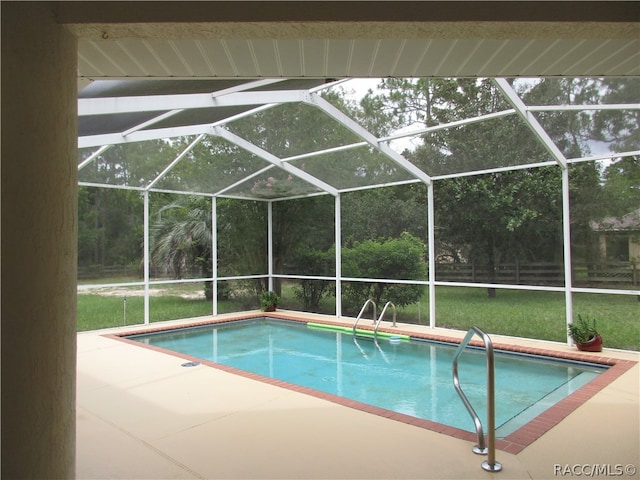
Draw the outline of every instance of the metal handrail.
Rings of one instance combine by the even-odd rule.
[[[363,305],[353,325],[353,333],[355,336],[356,332],[356,327],[358,322],[364,313],[366,308],[369,304],[373,304],[373,322],[377,321],[376,320],[377,306],[375,302],[370,297]]]
[[[502,465],[495,460],[495,410],[494,367],[494,354],[492,341],[489,336],[476,326],[472,326],[469,330],[457,349],[453,359],[453,383],[467,410],[471,416],[474,422],[478,439],[478,445],[474,446],[472,450],[477,454],[488,454],[487,460],[482,463],[482,468],[487,471],[494,472],[498,472],[502,470]],[[460,385],[458,373],[458,359],[475,333],[479,335],[483,341],[487,356],[487,401],[488,447],[485,444],[485,440],[481,421],[464,393]]]
[[[390,301],[385,304],[385,305],[376,323],[375,322],[374,333],[374,337],[376,337],[379,326],[380,323],[388,307],[391,306],[393,307],[393,327],[396,327],[396,319],[397,313],[395,305],[391,302]]]

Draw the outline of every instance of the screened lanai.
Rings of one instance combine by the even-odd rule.
[[[454,83],[461,92],[468,85],[488,86],[496,93],[493,102],[469,102],[463,110],[443,103],[432,107],[449,110],[436,121],[408,102],[367,111],[360,100],[384,94],[383,79],[317,79],[201,80],[97,80],[78,92],[78,176],[81,187],[135,191],[143,200],[139,281],[79,283],[87,290],[112,286],[144,288],[144,324],[150,321],[150,289],[167,284],[212,282],[211,314],[218,315],[219,289],[236,281],[262,279],[270,290],[280,281],[327,281],[335,291],[334,315],[347,315],[342,303],[344,286],[356,283],[419,285],[426,289],[428,301],[421,308],[421,321],[431,327],[439,326],[437,287],[540,291],[564,295],[566,323],[574,319],[574,299],[581,294],[596,294],[622,296],[632,300],[639,295],[636,243],[638,232],[627,232],[626,264],[609,268],[583,264],[584,248],[574,211],[583,211],[588,205],[571,203],[571,192],[578,189],[576,166],[590,163],[603,177],[609,166],[640,155],[637,120],[640,108],[640,82],[632,76],[609,84],[600,78],[493,78]],[[453,179],[489,178],[498,185],[501,172],[519,171],[534,174],[544,168],[555,170],[557,191],[553,192],[554,226],[561,238],[552,261],[534,251],[528,266],[498,265],[495,276],[476,274],[480,267],[469,262],[469,252],[445,239],[438,212],[438,186]],[[377,188],[418,188],[424,190],[423,235],[426,268],[423,278],[350,276],[343,266],[346,197]],[[210,200],[212,257],[210,268],[168,278],[152,268],[150,239],[157,213],[151,214],[154,195],[182,196],[193,195]],[[332,225],[324,226],[333,231],[332,265],[323,271],[308,271],[301,265],[280,265],[273,256],[278,228],[273,216],[278,204],[323,196],[333,207]],[[221,255],[218,203],[224,199],[258,203],[267,211],[263,242],[267,261],[264,271],[236,271],[227,267],[234,259]],[[535,92],[542,87],[560,89],[562,84],[579,83],[590,95],[569,95],[561,102],[551,104]],[[561,130],[577,123],[615,123],[615,134],[591,138],[575,138],[576,130]],[[469,138],[464,153],[447,148],[451,134]],[[370,222],[386,222],[402,215],[391,206],[384,216],[372,211]],[[517,199],[515,208],[525,208],[532,192],[511,192]],[[415,85],[429,79],[393,79]],[[533,250],[545,250],[546,243],[532,241]],[[516,152],[508,139],[517,139],[523,150]],[[479,138],[492,145],[490,150],[478,147]],[[374,121],[376,114],[387,115],[387,121]],[[157,154],[142,145],[152,145]]]
[[[305,78],[381,77],[441,78],[446,77],[638,77],[638,4],[630,2],[461,2],[412,2],[266,2],[258,9],[250,2],[228,2],[128,2],[126,6],[109,2],[3,2],[3,125],[3,278],[2,359],[9,368],[3,371],[3,472],[8,476],[73,478],[77,442],[78,458],[103,465],[102,476],[125,463],[118,447],[140,461],[150,458],[131,444],[131,430],[114,421],[110,427],[118,436],[105,435],[104,420],[120,416],[119,405],[138,423],[151,410],[158,410],[149,426],[175,424],[169,417],[183,408],[167,409],[159,403],[170,392],[183,392],[187,397],[177,405],[193,405],[194,390],[179,383],[164,384],[141,399],[140,392],[120,388],[145,369],[135,351],[131,357],[100,342],[89,353],[77,332],[81,295],[76,295],[76,254],[82,270],[91,265],[78,249],[88,243],[98,260],[102,253],[86,234],[102,234],[98,217],[91,232],[79,229],[92,222],[78,218],[88,191],[143,202],[149,175],[162,173],[139,159],[152,158],[138,154],[148,145],[170,157],[159,162],[167,166],[180,155],[181,133],[171,143],[133,142],[109,147],[100,161],[126,150],[141,166],[135,178],[122,160],[105,172],[136,188],[124,190],[86,184],[105,184],[105,178],[82,178],[98,157],[79,170],[76,166],[107,141],[82,148],[82,160],[77,160],[78,125],[83,142],[86,112],[77,117],[78,83],[96,85],[102,80]],[[352,439],[348,431],[366,432],[373,445],[380,439],[365,421],[360,429],[341,428],[352,423],[339,414],[332,423],[314,410],[299,411],[297,402],[294,409],[321,422],[336,435],[326,440],[298,422],[285,446],[272,433],[284,431],[281,414],[264,424],[263,435],[255,431],[258,422],[230,422],[231,432],[243,432],[239,444],[216,428],[194,441],[174,438],[192,453],[199,445],[207,462],[217,469],[221,460],[256,458],[268,443],[276,448],[290,477],[295,474],[288,460],[312,458],[325,467],[330,456],[321,446],[332,445],[338,453],[352,450],[330,439]],[[606,407],[608,423],[615,435],[602,435],[574,447],[581,455],[551,458],[542,470],[522,472],[533,478],[549,478],[551,463],[636,463],[633,423],[637,385],[631,382],[626,409],[618,383],[592,403]],[[123,259],[136,267],[135,275],[97,277],[97,283],[144,285],[144,208],[138,208],[130,232],[138,252],[136,259]],[[554,454],[577,436],[587,438],[587,431],[574,426],[601,413],[588,406],[566,425],[567,436],[552,436],[548,450]],[[436,282],[454,282],[436,286],[436,324],[445,326],[441,289],[485,292],[484,286],[449,286],[461,281],[437,275]],[[354,196],[395,189],[428,189],[423,182],[339,194],[342,218]],[[165,459],[172,454],[143,435],[136,444]],[[621,298],[639,306],[633,294],[608,294],[608,285],[594,283],[604,301]],[[320,199],[336,202],[331,194],[270,203],[275,215],[283,205]],[[150,363],[171,377],[175,360],[150,355]],[[243,455],[211,454],[211,439],[217,439]],[[415,459],[425,457],[425,445],[450,443],[418,436]],[[525,285],[550,286],[560,290],[540,293],[565,298],[564,281],[541,285],[527,279]],[[224,214],[225,203],[237,200],[219,195],[202,197]],[[223,287],[228,262],[218,262],[215,282]],[[626,445],[630,455],[610,457],[611,445]],[[434,201],[450,178],[433,179]],[[406,429],[399,429],[398,453],[407,451]],[[440,449],[430,449],[434,461],[421,472],[443,463]],[[388,461],[395,453],[375,459],[395,472],[400,463]],[[92,411],[99,422],[84,435],[83,425]],[[443,224],[434,217],[434,238],[439,247]],[[104,463],[82,453],[84,446],[103,454]],[[262,393],[230,386],[244,396],[263,399]],[[198,386],[211,385],[217,395],[222,385],[195,377]],[[152,208],[160,195],[168,195],[151,189],[147,193]],[[325,271],[307,271],[334,279],[336,266]],[[230,273],[269,276],[268,269]],[[107,249],[114,257],[107,266],[121,265],[119,252]],[[615,321],[617,314],[607,308],[599,318]],[[587,157],[593,153],[565,152],[567,159]],[[268,199],[236,201],[268,207]],[[390,135],[362,122],[377,138]],[[124,478],[141,477],[136,471],[122,468]],[[300,456],[290,445],[304,447],[312,455]],[[144,323],[143,315],[133,318],[128,309],[127,322]],[[207,136],[194,148],[194,152],[217,137]],[[594,164],[590,161],[568,163],[570,172],[577,166]],[[148,281],[166,280],[150,269]],[[572,291],[574,309],[584,294]],[[569,219],[582,210],[572,201]],[[536,449],[519,456],[540,459]],[[117,309],[109,313],[112,317],[123,311],[121,297]],[[155,225],[155,211],[150,209],[149,228]],[[612,226],[628,224],[615,220],[598,224]],[[460,464],[457,453],[451,459],[445,466]],[[342,221],[342,242],[350,221]],[[116,387],[104,391],[95,380]],[[562,340],[564,318],[557,319]],[[210,317],[214,302],[204,302]],[[119,376],[112,382],[106,378],[111,371]],[[555,164],[545,168],[561,172],[562,167]],[[543,102],[527,99],[526,105],[539,105]],[[582,251],[572,251],[572,258],[580,259]],[[150,298],[151,322],[156,307]],[[86,469],[78,468],[78,475],[87,478]],[[513,114],[499,120],[521,119]],[[626,377],[637,379],[636,369]],[[349,476],[344,470],[332,476]],[[179,281],[201,278],[197,274]],[[614,150],[635,151],[637,147]],[[272,476],[283,478],[282,470]]]

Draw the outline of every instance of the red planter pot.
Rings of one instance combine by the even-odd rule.
[[[577,350],[592,352],[601,352],[603,347],[603,340],[600,335],[596,335],[591,339],[587,342],[583,343],[576,343]]]
[[[264,311],[267,312],[272,312],[276,311],[277,305],[274,304],[267,307],[265,307]]]

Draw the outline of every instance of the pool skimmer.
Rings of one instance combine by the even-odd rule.
[[[200,365],[200,362],[192,361],[191,362],[187,362],[180,365],[183,367],[192,367]]]

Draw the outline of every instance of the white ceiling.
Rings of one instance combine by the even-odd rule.
[[[159,77],[203,78],[207,77],[230,78],[281,77],[422,77],[426,76],[443,77],[562,76],[640,76],[640,36],[636,38],[608,38],[470,39],[466,38],[414,39],[209,39],[150,40],[132,39],[108,40],[79,40],[79,76],[88,78]]]
[[[238,1],[158,2],[53,2],[56,18],[78,38],[79,78],[246,78],[269,77],[298,78],[387,77],[433,77],[582,76],[640,76],[640,3],[636,1],[346,1]]]

